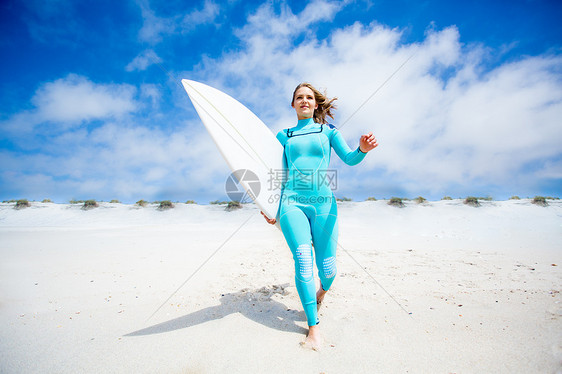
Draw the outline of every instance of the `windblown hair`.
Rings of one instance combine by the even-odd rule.
[[[331,98],[327,98],[326,93],[322,93],[317,89],[309,83],[304,82],[299,84],[294,90],[291,104],[293,105],[295,98],[297,90],[303,87],[307,87],[313,91],[315,98],[316,103],[319,107],[314,110],[313,118],[316,123],[324,124],[328,123],[326,119],[327,116],[333,119],[333,115],[332,111],[338,107],[333,103],[338,97]]]

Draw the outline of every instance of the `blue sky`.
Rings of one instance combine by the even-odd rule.
[[[351,169],[333,157],[332,165],[340,170],[337,196],[362,200],[371,196],[379,198],[423,196],[435,200],[442,197],[491,196],[497,199],[540,195],[559,196],[562,189],[562,61],[562,3],[558,1],[284,1],[98,1],[6,1],[0,4],[0,43],[3,53],[0,62],[0,200],[23,198],[66,202],[71,199],[119,200],[129,202],[166,199],[204,203],[226,197],[223,186],[229,172],[179,83],[182,78],[202,81],[225,91],[252,109],[274,132],[294,125],[295,115],[289,103],[293,88],[301,81],[308,81],[339,98],[335,122],[352,148],[361,134],[373,130],[381,145],[360,165]],[[402,69],[354,115],[355,110],[409,57]]]

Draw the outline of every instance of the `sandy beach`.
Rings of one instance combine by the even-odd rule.
[[[306,331],[306,322],[294,284],[294,269],[291,255],[279,229],[266,223],[252,204],[230,213],[217,205],[178,204],[172,209],[161,211],[153,204],[143,208],[132,205],[103,203],[96,209],[84,210],[77,204],[32,203],[27,209],[15,210],[14,204],[0,203],[0,373],[443,373],[562,373],[562,201],[550,201],[547,207],[536,206],[528,199],[504,201],[484,201],[476,208],[463,204],[463,200],[439,201],[418,204],[409,200],[403,209],[387,205],[387,200],[339,203],[340,231],[337,277],[319,312],[324,343],[320,353],[299,347]]]

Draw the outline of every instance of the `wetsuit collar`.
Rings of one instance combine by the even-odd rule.
[[[298,122],[296,126],[290,129],[287,129],[287,136],[290,137],[301,135],[305,135],[322,132],[323,130],[323,126],[324,125],[320,124],[320,128],[318,130],[316,126],[310,126],[312,127],[306,129],[304,128],[310,125],[315,125],[314,119],[312,118],[308,118],[306,119],[298,120]],[[300,133],[294,134],[295,130],[297,132],[299,132],[304,129],[304,133]],[[309,132],[306,131],[308,130]]]
[[[298,122],[296,128],[301,128],[307,125],[315,123],[314,122],[314,118],[312,117],[310,118],[298,120]]]

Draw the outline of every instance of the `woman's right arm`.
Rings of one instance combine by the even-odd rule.
[[[267,217],[267,216],[262,210],[261,213],[264,217],[266,221],[270,224],[272,224],[272,225],[276,223],[276,219],[275,218],[271,218]]]
[[[282,131],[279,131],[276,137],[283,146],[285,145],[286,140],[286,136],[284,130],[280,130]],[[269,218],[262,210],[261,213],[269,224],[274,224],[277,222],[276,218]],[[286,165],[285,158],[285,157],[283,157],[283,167],[285,171],[287,167]],[[279,201],[281,201],[281,197],[280,196]]]

